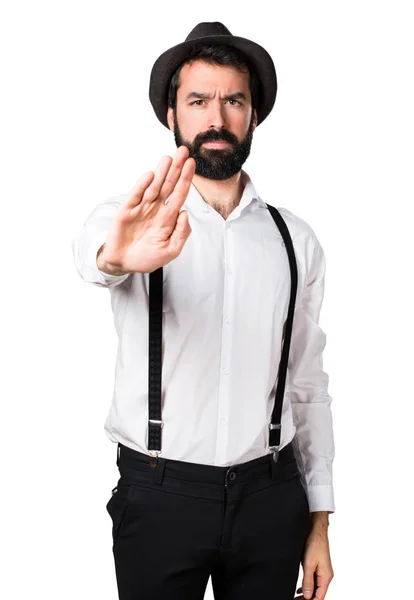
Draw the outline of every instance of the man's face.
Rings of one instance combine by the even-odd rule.
[[[196,175],[215,180],[225,180],[239,172],[250,153],[253,134],[256,124],[256,113],[252,111],[248,73],[243,73],[231,67],[211,65],[199,60],[191,64],[185,64],[180,73],[181,84],[177,91],[176,109],[168,108],[168,121],[170,129],[174,131],[174,136],[177,147],[184,145],[189,148],[189,156],[196,159]],[[210,142],[216,142],[215,146]]]

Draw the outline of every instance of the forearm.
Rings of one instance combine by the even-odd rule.
[[[310,513],[311,521],[311,527],[313,531],[327,532],[329,526],[329,522],[328,511],[316,511]]]

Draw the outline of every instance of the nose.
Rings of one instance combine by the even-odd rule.
[[[223,113],[224,108],[220,100],[214,102],[210,101],[207,119],[208,119],[207,126],[209,128],[213,128],[222,129],[225,125],[225,119]]]

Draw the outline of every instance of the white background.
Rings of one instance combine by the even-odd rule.
[[[286,207],[312,225],[324,249],[327,263],[325,295],[320,324],[328,336],[323,364],[330,377],[336,448],[334,467],[335,514],[331,515],[329,531],[334,577],[326,597],[333,600],[406,598],[412,594],[413,497],[409,485],[412,474],[413,403],[412,366],[413,308],[412,291],[413,115],[413,25],[410,2],[329,1],[168,3],[128,1],[47,1],[3,3],[0,16],[1,82],[1,199],[2,347],[2,545],[4,549],[0,595],[10,600],[39,596],[46,600],[114,600],[117,596],[111,544],[111,524],[105,506],[117,481],[116,448],[102,430],[112,398],[117,338],[113,324],[109,291],[83,282],[75,270],[70,242],[94,206],[111,196],[128,192],[143,172],[154,169],[162,155],[175,153],[174,135],[158,122],[148,98],[149,75],[154,61],[165,50],[182,41],[199,21],[222,21],[232,33],[261,43],[274,58],[279,84],[275,108],[254,134],[252,152],[245,166],[262,198],[277,207]],[[209,580],[205,599],[214,598]]]

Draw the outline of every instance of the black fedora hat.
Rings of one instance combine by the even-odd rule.
[[[277,81],[275,67],[272,59],[268,52],[260,45],[252,41],[242,37],[233,36],[227,28],[221,22],[202,22],[195,26],[187,37],[185,41],[167,50],[157,58],[151,70],[149,92],[149,97],[156,115],[160,122],[168,128],[167,114],[168,104],[168,93],[170,81],[174,72],[187,57],[194,45],[203,43],[214,44],[224,44],[229,45],[243,52],[250,67],[255,70],[259,83],[259,99],[256,107],[258,118],[258,126],[266,118],[271,111],[275,102],[277,89]]]

